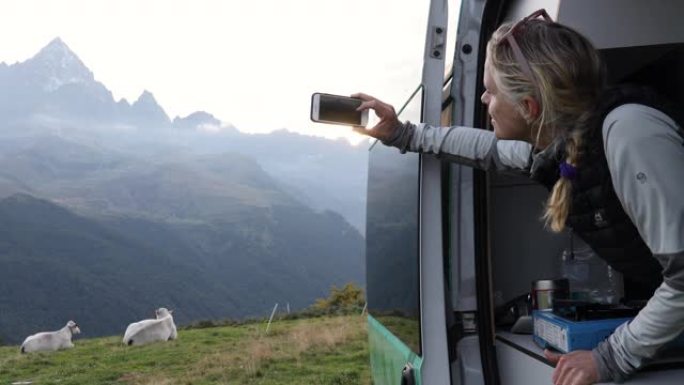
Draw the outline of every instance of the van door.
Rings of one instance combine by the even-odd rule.
[[[492,331],[488,326],[491,319],[487,281],[481,278],[489,268],[481,239],[486,233],[486,218],[483,214],[486,201],[483,188],[484,172],[454,163],[446,165],[447,170],[444,180],[445,255],[447,259],[449,275],[447,304],[449,311],[449,344],[452,384],[471,385],[498,384],[496,356],[490,352],[494,343]],[[473,127],[485,127],[481,124],[486,118],[486,113],[479,99],[482,89],[482,73],[485,55],[486,18],[498,13],[501,1],[463,0],[458,14],[451,15],[458,18],[451,78],[445,86],[443,125],[455,125]]]
[[[420,311],[420,265],[418,241],[418,226],[420,157],[416,154],[401,154],[397,149],[384,146],[377,142],[370,148],[368,179],[366,241],[366,286],[368,309],[368,327],[371,370],[374,385],[421,384],[422,356]],[[400,118],[420,121],[422,87],[418,87],[399,112]]]
[[[369,314],[369,338],[373,379],[375,384],[450,384],[446,318],[445,276],[442,237],[442,206],[441,181],[443,170],[441,162],[430,155],[401,154],[395,149],[375,145],[371,150],[369,161],[367,228],[367,290]],[[446,54],[447,0],[431,0],[428,18],[421,84],[406,104],[407,111],[419,111],[412,117],[400,115],[400,119],[439,124],[442,107],[442,86],[444,79],[444,61]]]
[[[447,305],[444,250],[443,239],[443,209],[442,180],[444,169],[442,162],[433,155],[421,154],[419,220],[420,282],[421,320],[422,326],[421,335],[424,361],[423,366],[422,381],[426,384],[451,384],[449,364],[447,329]],[[442,104],[442,92],[445,70],[445,58],[447,51],[448,0],[431,0],[430,6],[423,59],[423,111],[422,122],[437,126],[441,124]]]

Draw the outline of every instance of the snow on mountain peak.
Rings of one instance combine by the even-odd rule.
[[[57,37],[30,59],[26,61],[26,64],[34,68],[36,72],[41,74],[44,79],[44,90],[50,92],[55,90],[67,84],[93,82],[94,78],[93,74],[63,41]]]

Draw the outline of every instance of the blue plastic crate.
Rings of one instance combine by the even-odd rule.
[[[576,350],[591,350],[613,333],[616,328],[622,324],[631,320],[633,318],[618,318],[597,320],[579,321],[571,321],[556,315],[549,311],[533,311],[534,339],[537,344],[544,348],[552,347],[562,352],[567,353]]]

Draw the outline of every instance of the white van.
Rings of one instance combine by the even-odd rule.
[[[374,385],[422,384],[427,385],[520,384],[551,384],[552,367],[530,335],[511,333],[508,327],[497,327],[495,307],[530,291],[532,281],[559,275],[562,251],[568,247],[568,236],[554,234],[544,229],[539,217],[548,191],[525,177],[489,173],[423,155],[405,153],[378,143],[370,148],[367,221],[367,282],[369,338]],[[492,32],[503,22],[517,20],[543,7],[554,20],[569,25],[589,38],[604,55],[611,83],[636,82],[651,85],[678,105],[684,105],[684,1],[678,0],[463,0],[459,8],[446,11],[448,0],[431,0],[428,20],[422,82],[403,107],[399,118],[439,125],[460,125],[489,129],[485,106],[480,102],[485,46]],[[629,384],[684,384],[684,367],[673,357],[666,357],[667,363],[657,362],[636,374]],[[446,68],[448,45],[454,45],[453,64]],[[447,31],[449,20],[457,21],[457,30]],[[624,282],[625,293],[630,292],[629,282]]]

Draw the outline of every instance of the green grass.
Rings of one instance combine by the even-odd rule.
[[[50,353],[20,354],[18,346],[0,347],[0,385],[7,385],[21,381],[29,381],[34,384],[87,385],[107,384],[158,385],[248,384],[269,385],[306,384],[345,385],[370,384],[369,363],[365,316],[340,316],[342,317],[302,319],[275,322],[266,336],[264,323],[198,329],[180,330],[178,340],[137,347],[126,347],[121,344],[121,336],[95,339],[75,339],[73,349]]]

